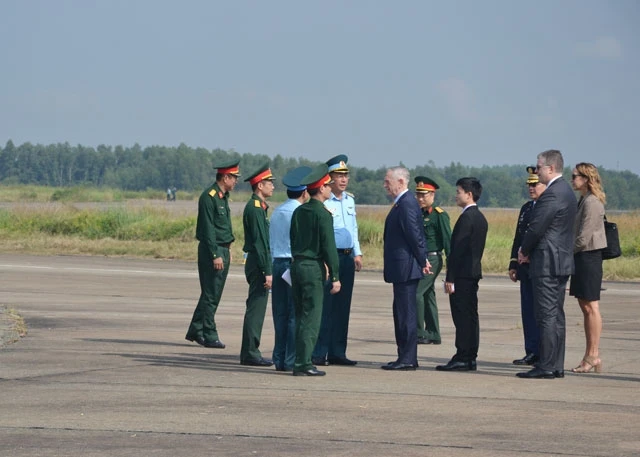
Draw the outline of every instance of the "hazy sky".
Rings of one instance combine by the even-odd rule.
[[[628,169],[640,175],[640,0],[521,1],[333,0],[312,1],[78,0],[0,0],[0,142],[68,143],[88,145],[154,145],[204,147],[323,160],[345,152],[353,165],[375,168],[403,163],[412,167],[432,160],[439,167],[456,161],[466,165],[533,164],[537,153],[550,148],[562,149],[567,165],[586,160],[610,169]]]

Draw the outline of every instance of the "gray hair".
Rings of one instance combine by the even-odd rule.
[[[392,172],[392,176],[397,180],[402,179],[408,184],[410,180],[410,174],[407,168],[400,166],[395,166],[397,167],[392,167],[388,170]]]
[[[564,162],[562,154],[559,150],[548,150],[538,154],[537,158],[543,160],[546,166],[553,166],[557,173],[562,173],[564,168]]]

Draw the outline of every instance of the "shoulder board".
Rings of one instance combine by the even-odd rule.
[[[355,198],[354,194],[345,191],[345,194],[352,198]]]
[[[444,213],[445,212],[442,208],[438,207],[436,207],[434,208],[436,212],[440,213]]]
[[[211,189],[208,194],[212,197],[214,197],[216,194],[217,193],[215,189]]]
[[[254,200],[254,206],[257,207],[261,207],[260,201],[258,200]]]
[[[325,206],[323,204],[323,208],[332,215],[333,215],[333,211]]]

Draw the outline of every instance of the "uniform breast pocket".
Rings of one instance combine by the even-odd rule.
[[[226,215],[226,208],[223,206],[218,205],[217,207],[216,205],[216,214],[222,216]]]
[[[356,213],[355,207],[347,207],[346,209],[346,213],[355,217]]]

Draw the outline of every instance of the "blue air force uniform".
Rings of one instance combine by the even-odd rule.
[[[355,365],[346,356],[349,318],[355,275],[354,256],[362,256],[359,240],[354,196],[347,192],[342,192],[341,198],[337,198],[332,192],[330,199],[323,203],[332,215],[334,235],[339,258],[339,279],[341,283],[341,291],[334,295],[330,295],[331,284],[326,284],[323,305],[322,322],[317,343],[313,353],[314,363],[324,364]],[[339,155],[326,162],[330,174],[348,174],[349,170],[346,163],[348,159],[346,155]]]

